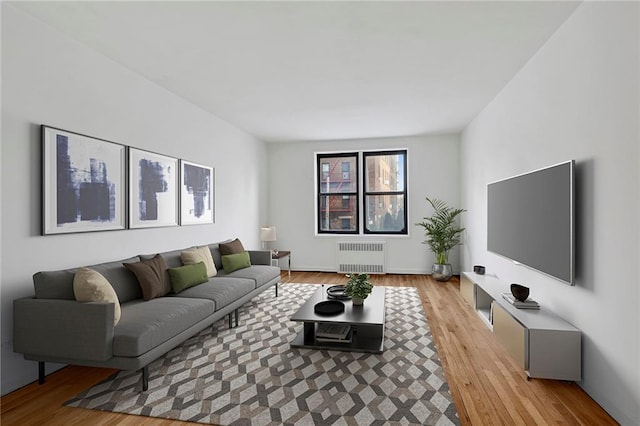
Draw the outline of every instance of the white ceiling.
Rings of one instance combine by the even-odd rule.
[[[579,3],[562,1],[552,2],[431,2],[280,2],[270,1],[248,2],[21,2],[12,4],[172,92],[265,141],[294,141],[386,137],[460,131],[485,107],[569,16]]]

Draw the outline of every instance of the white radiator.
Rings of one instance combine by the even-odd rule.
[[[385,252],[386,242],[337,242],[337,261],[339,273],[356,273],[385,274]]]

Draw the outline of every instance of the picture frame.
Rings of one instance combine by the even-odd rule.
[[[127,180],[126,168],[127,154],[126,146],[113,142],[41,124],[42,156],[42,235],[118,230],[123,230],[127,228],[126,200]]]
[[[215,195],[214,191],[215,185],[215,172],[214,168],[184,160],[180,161],[180,224],[185,225],[208,224],[214,223],[215,217]]]
[[[129,146],[129,225],[131,229],[141,228],[178,226],[178,175],[179,159],[135,148]]]

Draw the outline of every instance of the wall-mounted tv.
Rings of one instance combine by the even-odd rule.
[[[508,258],[569,284],[574,286],[575,262],[575,237],[574,224],[575,198],[574,194],[575,164],[573,160],[488,184],[488,216],[487,247],[489,251]]]

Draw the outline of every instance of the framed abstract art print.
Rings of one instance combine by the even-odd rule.
[[[134,148],[129,148],[129,166],[130,180],[129,197],[130,201],[129,210],[130,214],[129,221],[130,228],[139,228],[173,226],[178,226],[178,159]]]
[[[181,160],[180,201],[180,224],[185,225],[214,223],[214,168],[190,162],[185,160]]]
[[[120,144],[64,130],[42,125],[42,197],[43,201],[42,228],[42,235],[126,229],[126,147]]]

